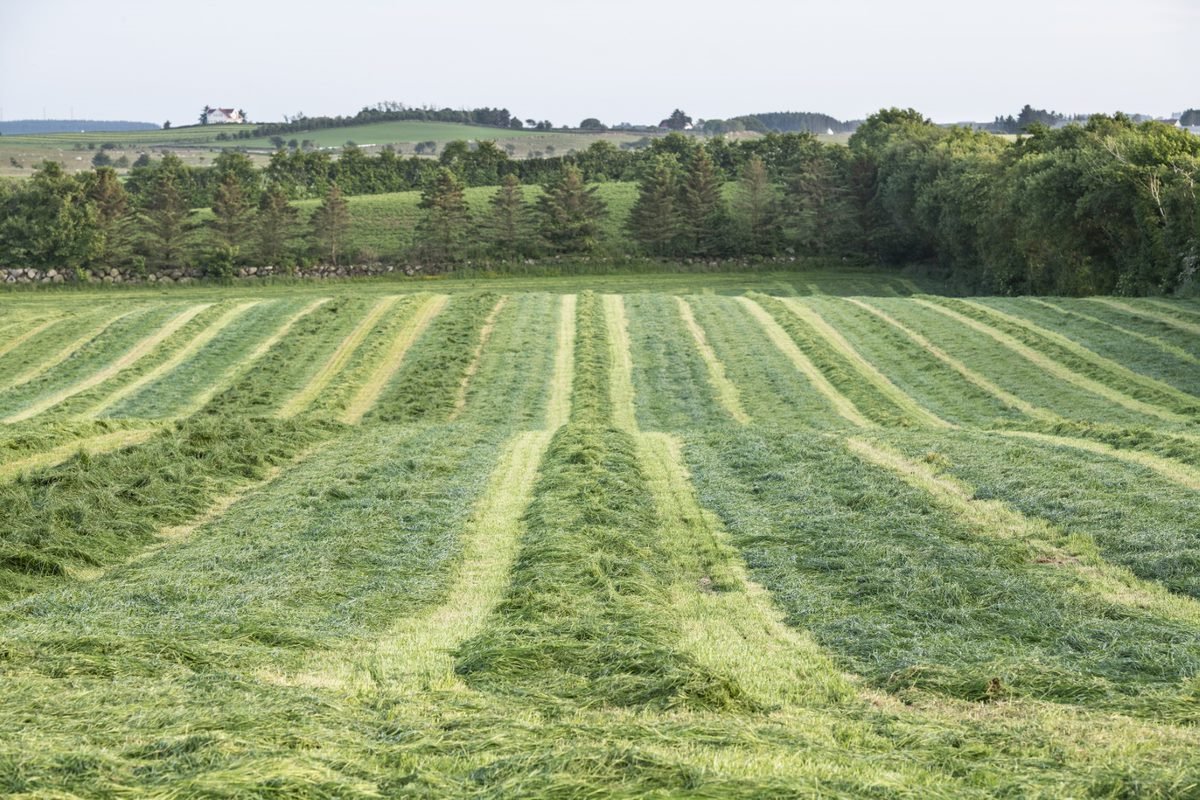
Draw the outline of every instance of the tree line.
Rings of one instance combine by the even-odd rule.
[[[421,189],[420,218],[407,258],[452,267],[464,258],[513,259],[562,254],[639,255],[675,259],[797,255],[905,266],[924,265],[969,290],[1002,293],[1162,293],[1194,285],[1200,268],[1199,137],[1157,122],[1135,123],[1124,115],[1090,117],[1086,124],[1053,129],[1034,123],[1027,135],[1013,142],[967,128],[941,128],[912,110],[887,109],[872,116],[852,135],[848,147],[823,144],[810,134],[774,134],[739,142],[671,134],[634,153],[601,143],[559,159],[514,160],[492,143],[447,145],[438,159],[404,159],[385,153],[371,157],[351,148],[335,161],[319,154],[280,153],[261,171],[242,154],[224,153],[206,170],[190,169],[171,155],[134,169],[124,186],[108,168],[70,176],[48,162],[29,181],[0,188],[0,265],[75,267],[121,262],[160,267],[201,259],[217,276],[245,264],[344,259],[351,212],[344,197],[397,186]],[[612,180],[637,182],[637,198],[615,240],[604,241],[606,209],[595,184]],[[485,208],[468,208],[464,192],[467,186],[497,186]],[[317,195],[323,201],[310,220],[304,222],[290,201]],[[195,206],[211,207],[214,219],[198,232],[191,221]]]

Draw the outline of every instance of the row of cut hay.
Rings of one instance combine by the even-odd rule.
[[[1034,298],[1024,299],[988,299],[987,309],[1005,314],[1009,319],[1030,326],[1033,332],[1040,331],[1054,340],[1064,342],[1084,358],[1099,359],[1101,364],[1118,367],[1126,377],[1132,373],[1152,382],[1192,396],[1200,395],[1200,358],[1190,353],[1183,347],[1196,337],[1176,332],[1168,339],[1143,334],[1137,330],[1108,323],[1093,315],[1073,310],[1076,306],[1090,307],[1078,302],[1063,306]]]
[[[273,342],[267,350],[254,359],[252,368],[238,372],[233,383],[213,396],[197,413],[227,417],[263,417],[275,414],[286,402],[304,389],[359,322],[372,304],[368,298],[338,296],[304,312],[298,319],[291,320],[285,335]]]
[[[491,293],[453,295],[442,311],[430,323],[421,337],[407,352],[402,363],[365,419],[371,422],[402,423],[444,421],[453,413],[456,395],[480,339],[480,332],[487,317],[500,297]]]
[[[1102,421],[1108,424],[1131,427],[1162,424],[1162,420],[1116,402],[1079,383],[1080,377],[1018,341],[967,317],[965,322],[954,317],[955,312],[944,308],[940,311],[920,298],[895,300],[876,298],[864,301],[921,337],[972,373],[1003,392],[998,398],[1011,403],[1038,424],[1053,422],[1059,419]],[[967,373],[952,367],[966,378]]]
[[[987,427],[999,420],[1019,421],[1027,418],[1058,419],[998,385],[933,343],[930,339],[864,299],[848,298],[844,300],[821,301],[815,305],[822,315],[838,328],[858,351],[888,377],[895,385],[942,417],[964,426]]]
[[[1141,375],[1094,353],[1064,337],[977,302],[917,299],[919,303],[990,336],[997,341],[1057,377],[1138,413],[1176,423],[1189,423],[1200,417],[1200,399]]]
[[[806,338],[799,324],[785,315],[783,324],[770,312],[779,301],[760,294],[761,303],[750,297],[739,298],[745,310],[763,329],[772,343],[807,381],[829,404],[836,413],[852,425],[858,427],[868,427],[877,423],[865,415],[851,399],[838,390],[826,373],[836,366],[827,358],[819,365],[809,355],[817,355],[812,347],[804,349],[798,346],[796,335],[802,342]],[[840,382],[845,383],[846,374],[842,374]]]
[[[217,338],[232,324],[261,301],[249,300],[223,302],[206,309],[155,345],[140,358],[133,362],[126,362],[118,372],[92,389],[78,393],[55,407],[48,415],[59,417],[104,417],[113,407],[167,376]]]
[[[267,467],[286,461],[321,435],[321,431],[282,423],[264,422],[250,426],[237,419],[196,419],[178,424],[138,445],[100,455],[81,454],[54,468],[30,473],[0,487],[0,517],[6,521],[0,544],[0,597],[11,598],[64,580],[73,568],[93,567],[120,561],[151,541],[161,527],[183,523],[204,511],[214,498],[243,482],[257,478]]]
[[[921,437],[895,439],[895,443],[908,458],[927,457],[945,473],[974,488],[979,499],[999,499],[1028,517],[1043,519],[1068,536],[1094,548],[1106,560],[1147,581],[1153,581],[1178,594],[1200,599],[1200,534],[1193,522],[1200,510],[1200,493],[1186,485],[1195,482],[1198,470],[1152,457],[1136,463],[1138,452],[1115,454],[1082,442],[1066,444],[1037,437],[975,433],[931,442]]]
[[[757,422],[765,421],[784,426],[801,426],[820,429],[844,428],[846,421],[796,366],[773,342],[762,325],[739,298],[701,295],[687,298],[696,321],[731,383],[737,388],[742,406],[748,416]]]
[[[683,298],[648,294],[625,296],[631,351],[633,385],[636,390],[638,419],[642,428],[659,431],[682,430],[692,427],[725,424],[735,411],[741,420],[749,420],[738,401],[738,390],[726,376],[723,367]]]
[[[717,513],[757,579],[769,589],[792,625],[808,630],[842,667],[859,674],[871,685],[903,695],[913,689],[974,701],[1021,697],[1180,721],[1192,718],[1183,697],[1200,661],[1200,648],[1191,632],[1199,619],[1193,603],[1174,598],[1124,573],[1094,574],[1087,547],[1035,520],[1010,532],[973,513],[973,494],[959,494],[953,508],[874,461],[857,458],[836,439],[755,429],[689,435],[685,452],[702,502]],[[958,441],[964,433],[939,433],[937,441]],[[928,433],[908,437],[928,441]]]
[[[807,326],[822,344],[828,348],[859,376],[859,381],[869,384],[877,393],[903,412],[910,424],[939,428],[953,427],[952,425],[928,410],[895,384],[869,360],[863,357],[846,339],[838,329],[828,323],[814,307],[792,298],[780,301]]]
[[[135,418],[156,419],[188,416],[202,407],[214,396],[232,385],[239,376],[254,368],[257,363],[290,329],[295,322],[329,299],[320,297],[314,301],[303,299],[266,300],[257,303],[229,324],[219,335],[173,369],[107,409],[105,416],[112,418]]]

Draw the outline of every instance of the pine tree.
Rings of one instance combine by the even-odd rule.
[[[853,234],[852,228],[853,212],[847,180],[829,154],[819,153],[801,163],[786,185],[784,202],[788,224],[801,251],[816,254],[830,254],[846,248]]]
[[[419,205],[425,212],[417,227],[417,244],[423,256],[436,263],[445,263],[461,259],[469,220],[469,213],[462,184],[450,168],[442,167],[424,189]]]
[[[654,159],[653,165],[640,182],[639,195],[632,209],[627,225],[634,238],[645,251],[651,255],[662,257],[676,254],[679,242],[681,227],[681,219],[678,208],[677,165],[673,156],[660,155]]]
[[[774,252],[780,236],[778,205],[776,191],[762,159],[754,155],[744,167],[738,183],[735,204],[737,215],[747,252],[759,255],[768,255]]]
[[[227,173],[216,188],[212,205],[214,218],[209,224],[216,235],[218,245],[227,250],[235,261],[243,258],[251,240],[255,221],[253,209],[243,192],[241,183],[233,173]]]
[[[311,235],[315,250],[323,257],[327,254],[331,264],[337,266],[339,251],[350,226],[350,216],[348,204],[335,183],[331,183],[322,203],[313,213],[310,223]]]
[[[140,246],[151,266],[160,267],[178,266],[183,263],[191,242],[194,226],[190,221],[191,211],[185,195],[181,187],[183,164],[175,155],[167,154],[155,168],[139,216],[141,223],[141,239]]]
[[[130,254],[131,238],[131,221],[129,196],[112,168],[102,168],[89,173],[85,179],[87,200],[94,206],[96,227],[102,237],[95,260],[101,264],[114,265],[126,260]]]
[[[490,246],[501,257],[512,257],[524,255],[528,249],[529,227],[529,208],[525,202],[523,190],[519,179],[516,175],[508,174],[502,180],[500,187],[490,200],[490,213],[486,223],[486,229]]]
[[[682,188],[681,201],[682,231],[687,248],[693,254],[701,256],[716,254],[722,250],[728,225],[728,215],[721,192],[722,184],[706,148],[700,147],[692,159]]]
[[[584,183],[582,173],[575,165],[566,165],[556,180],[547,186],[538,204],[540,234],[549,248],[554,252],[563,253],[587,252],[597,246],[600,236],[600,221],[607,212],[606,204],[596,195],[596,187],[587,187]]]
[[[298,233],[299,212],[289,201],[288,196],[278,184],[271,186],[262,196],[255,219],[255,227],[257,234],[257,255],[259,262],[266,265],[279,266],[288,260],[291,243]]]

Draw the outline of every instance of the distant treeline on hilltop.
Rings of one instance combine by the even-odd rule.
[[[15,120],[11,121],[0,121],[0,135],[34,135],[60,133],[136,131],[159,129],[159,125],[147,122],[100,120]]]
[[[831,131],[835,133],[852,133],[862,121],[843,121],[826,114],[814,112],[766,112],[735,117],[724,120],[715,119],[705,120],[701,126],[703,131],[710,134],[721,134],[742,131],[789,133],[805,133],[823,134]]]

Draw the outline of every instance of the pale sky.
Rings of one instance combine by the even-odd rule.
[[[109,4],[64,0],[0,0],[0,112],[5,120],[46,117],[194,122],[204,104],[246,109],[253,121],[279,120],[284,114],[346,114],[383,100],[454,107],[503,106],[520,116],[574,125],[592,115],[606,122],[655,123],[677,106],[699,119],[778,110],[819,111],[844,119],[860,118],[886,106],[913,107],[940,122],[989,119],[1028,103],[1068,113],[1125,111],[1161,115],[1200,105],[1200,3],[1195,0],[907,0],[689,0],[609,0],[585,4],[564,0],[460,0],[454,3],[363,0],[265,2],[218,0],[195,3],[129,0]]]

